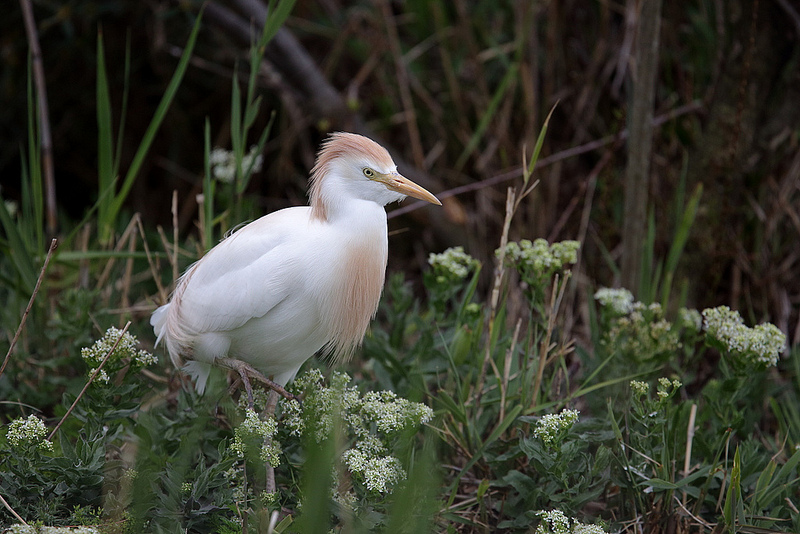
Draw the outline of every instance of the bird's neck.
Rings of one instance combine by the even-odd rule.
[[[320,217],[320,212],[315,212],[315,208],[312,204],[312,217],[327,225],[337,226],[349,232],[373,235],[376,231],[383,234],[387,232],[387,216],[384,207],[372,201],[360,199],[348,198],[350,199],[341,199],[337,202],[325,204],[322,212],[324,218]]]
[[[386,227],[386,213],[383,205],[372,200],[366,200],[352,196],[342,185],[340,181],[329,176],[328,180],[317,182],[316,186],[312,186],[310,193],[311,218],[320,222],[339,225],[347,225],[357,228],[379,226]]]

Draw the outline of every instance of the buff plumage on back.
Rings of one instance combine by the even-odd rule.
[[[337,132],[330,135],[322,144],[317,156],[317,160],[311,172],[309,191],[310,203],[312,210],[312,217],[321,220],[327,220],[327,215],[323,196],[321,192],[321,186],[324,176],[330,171],[333,160],[339,157],[346,157],[353,154],[363,154],[368,158],[384,166],[394,166],[394,162],[387,150],[377,143],[366,137],[351,133]]]

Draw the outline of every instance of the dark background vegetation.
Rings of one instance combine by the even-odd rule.
[[[393,228],[408,230],[392,239],[391,269],[420,270],[428,252],[459,244],[486,262],[497,245],[508,181],[491,179],[518,176],[526,146],[528,155],[547,112],[557,103],[542,154],[541,185],[514,221],[511,238],[582,239],[583,255],[580,273],[589,284],[614,285],[616,273],[607,261],[619,262],[626,143],[622,139],[631,92],[632,44],[637,14],[635,1],[467,2],[338,2],[298,2],[285,29],[320,70],[312,76],[299,70],[296,55],[273,41],[259,77],[264,124],[273,109],[277,119],[265,152],[265,168],[252,180],[249,192],[261,213],[305,201],[306,178],[319,142],[329,130],[355,130],[370,133],[390,147],[405,172],[436,193],[489,180],[489,184],[446,199],[443,211],[428,207],[392,221]],[[795,340],[798,330],[800,202],[800,71],[798,67],[799,5],[787,0],[702,0],[664,3],[654,116],[670,119],[655,127],[649,192],[657,230],[656,255],[665,255],[675,227],[675,201],[702,182],[704,194],[679,275],[687,284],[687,304],[700,307],[725,303],[743,311],[748,321],[770,319]],[[96,201],[95,53],[98,30],[103,30],[113,103],[122,100],[126,39],[131,47],[130,91],[122,169],[132,154],[172,73],[200,5],[196,2],[75,1],[34,3],[48,89],[60,227],[61,231]],[[202,170],[202,130],[205,117],[211,118],[213,144],[229,148],[230,79],[238,63],[240,73],[247,67],[246,29],[258,3],[241,0],[209,4],[192,64],[130,196],[127,209],[141,213],[146,226],[169,225],[172,190],[179,191],[181,232],[192,232]],[[0,121],[0,172],[4,199],[19,195],[20,147],[26,140],[26,80],[28,47],[18,5],[11,3],[0,23],[2,62]],[[584,146],[576,156],[558,156]],[[581,218],[588,213],[588,225],[582,229]]]

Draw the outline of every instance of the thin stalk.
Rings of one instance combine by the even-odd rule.
[[[30,48],[39,114],[39,138],[41,145],[41,154],[45,184],[46,214],[47,231],[51,235],[55,234],[57,225],[56,206],[56,194],[54,174],[54,167],[52,149],[52,139],[49,118],[49,111],[44,71],[42,57],[31,0],[19,0],[23,15],[26,33]]]
[[[46,256],[41,270],[30,299],[17,330],[12,340],[0,370],[0,377],[4,371],[21,333],[39,290],[51,258],[57,246],[58,240],[53,238]]]

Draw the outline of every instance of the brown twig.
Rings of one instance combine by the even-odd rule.
[[[173,231],[173,253],[171,261],[173,276],[173,280],[177,281],[179,272],[178,263],[178,240],[179,236],[178,217],[178,194],[177,190],[173,190],[171,209],[172,213]],[[207,243],[209,249],[212,245],[211,243]],[[201,213],[204,211],[202,208]]]
[[[139,231],[142,237],[143,246],[146,256],[151,273],[156,284],[159,295],[166,295],[166,291],[162,284],[159,276],[145,237],[145,232],[140,218],[137,213],[136,221]]]
[[[548,361],[548,355],[551,348],[550,344],[555,328],[555,324],[559,309],[563,300],[566,289],[568,285],[567,283],[570,276],[570,271],[566,271],[562,282],[557,274],[552,285],[551,298],[547,320],[547,327],[544,338],[540,346],[537,372],[531,397],[532,405],[534,407],[540,392],[545,368]]]
[[[3,497],[4,496],[0,495],[0,500],[5,508],[16,518],[16,520],[27,526],[28,524],[8,503]]]
[[[34,289],[28,304],[25,310],[17,330],[12,340],[2,365],[0,368],[0,377],[2,375],[13,351],[29,314],[32,308],[33,303],[37,295],[44,277],[47,268],[53,253],[57,246],[57,239],[52,239],[52,240]]]
[[[509,187],[507,191],[503,229],[501,235],[499,250],[499,256],[496,261],[493,284],[490,296],[490,308],[486,331],[486,342],[483,362],[475,391],[476,401],[476,409],[480,409],[480,401],[489,363],[493,362],[491,350],[492,334],[496,317],[500,294],[503,282],[505,270],[505,255],[511,221],[517,204],[517,196],[514,188]]]
[[[695,424],[697,409],[697,404],[693,403],[691,405],[689,420],[687,426],[687,440],[685,450],[684,466],[683,475],[685,478],[689,475],[691,464],[691,459],[693,440],[695,433]],[[685,504],[687,499],[687,494],[684,489],[682,504]]]
[[[626,140],[629,135],[628,130],[624,129],[620,133],[611,134],[584,144],[572,147],[541,158],[536,162],[535,171],[567,159],[597,150],[611,144]],[[447,190],[436,194],[440,200],[470,192],[487,188],[518,178],[522,175],[522,170],[515,166],[512,170],[506,171],[486,179]],[[675,108],[653,119],[652,126],[654,128],[683,115],[700,111],[704,107],[702,101],[696,100],[689,103]],[[430,204],[423,201],[416,201],[393,210],[388,213],[389,219],[405,214]]]
[[[128,321],[122,330],[118,338],[103,358],[101,362],[94,371],[85,385],[70,407],[50,434],[47,439],[51,440],[74,409],[91,384],[99,373],[109,358],[123,338],[131,324],[131,321]]]
[[[44,179],[46,208],[46,223],[48,233],[53,236],[56,232],[57,221],[56,210],[56,199],[53,156],[52,151],[52,139],[49,118],[49,112],[45,79],[42,61],[42,57],[32,5],[30,0],[20,0],[20,5],[23,13],[26,35],[29,43],[38,108],[39,132]]]

